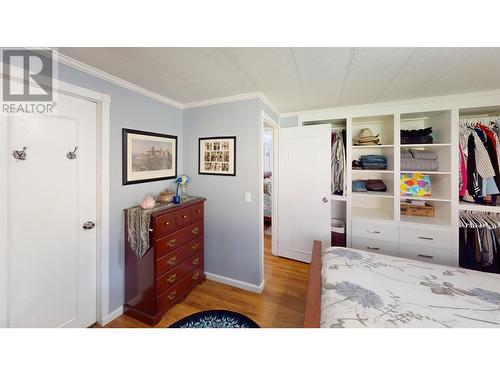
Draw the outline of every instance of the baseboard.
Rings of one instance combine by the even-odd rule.
[[[257,285],[238,280],[206,272],[205,273],[207,279],[225,284],[238,288],[256,293],[260,294],[264,290],[265,282],[264,280],[260,285]]]
[[[123,314],[123,306],[121,306],[103,318],[102,321],[98,322],[99,325],[104,326],[106,325],[118,317]]]

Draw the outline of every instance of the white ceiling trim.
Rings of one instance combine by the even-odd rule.
[[[139,86],[91,66],[53,50],[57,61],[61,63],[96,77],[107,81],[130,90],[146,96],[173,106],[180,109],[184,108],[183,104],[179,102],[161,95],[152,92]]]
[[[184,109],[203,107],[207,106],[241,101],[253,99],[260,99],[265,104],[279,116],[280,113],[264,93],[260,92],[252,92],[250,93],[240,94],[232,96],[218,98],[188,103],[184,104]]]
[[[150,91],[130,82],[115,76],[75,59],[53,50],[55,56],[58,62],[69,66],[96,77],[138,93],[173,106],[180,109],[185,109],[201,107],[218,104],[254,99],[259,99],[279,116],[281,114],[278,110],[265,94],[261,92],[254,92],[219,98],[195,102],[185,103],[184,104],[177,101]]]

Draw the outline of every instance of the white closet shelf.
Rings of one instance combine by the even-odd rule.
[[[372,191],[369,191],[365,192],[352,192],[352,196],[374,197],[380,198],[378,197],[385,198],[393,198],[394,196],[392,193],[388,192],[380,192]]]
[[[331,200],[334,201],[347,201],[347,197],[345,196],[334,194],[331,195]]]
[[[385,173],[392,174],[395,172],[391,170],[386,170],[368,169],[352,169],[352,172],[355,173],[363,173],[367,172],[372,173]]]
[[[400,171],[400,173],[416,173],[432,175],[451,175],[451,172],[441,171]]]
[[[402,223],[409,224],[413,224],[429,226],[430,225],[435,226],[439,226],[448,228],[451,226],[449,221],[438,218],[421,217],[400,215],[400,222]]]
[[[500,213],[500,206],[492,206],[482,205],[471,203],[461,202],[459,205],[459,210],[464,211],[472,211],[487,212]]]
[[[354,145],[351,147],[356,148],[361,148],[359,149],[366,148],[392,148],[395,146],[393,145]]]
[[[372,208],[368,208],[352,207],[352,218],[355,219],[363,219],[361,220],[372,219],[381,220],[393,222],[394,220],[392,216],[388,212],[381,209]]]
[[[434,143],[430,144],[400,144],[401,148],[406,148],[415,147],[413,148],[422,147],[444,147],[451,146],[451,143]]]
[[[438,195],[428,196],[422,196],[418,197],[412,196],[407,196],[401,195],[400,198],[402,200],[413,200],[432,201],[451,202],[451,198],[443,196]]]

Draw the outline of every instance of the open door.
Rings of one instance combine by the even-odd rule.
[[[310,262],[311,258],[313,240],[322,240],[325,247],[330,244],[331,189],[331,166],[330,162],[331,124],[279,129],[279,172],[278,221],[278,255],[305,262]]]

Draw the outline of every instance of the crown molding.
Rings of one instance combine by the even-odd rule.
[[[264,93],[260,92],[251,92],[249,93],[241,94],[230,96],[212,99],[195,102],[188,103],[184,104],[184,109],[196,108],[220,104],[249,100],[254,99],[259,99],[271,109],[278,117],[280,113],[277,109]]]
[[[132,83],[110,74],[63,54],[53,49],[53,52],[58,62],[76,69],[96,77],[117,85],[167,104],[180,109],[184,108],[183,104],[174,100],[150,91]]]

